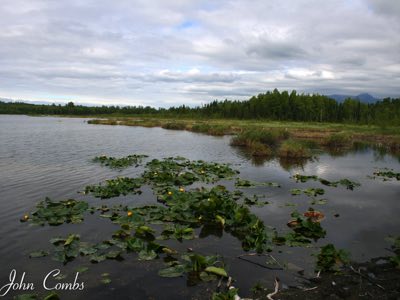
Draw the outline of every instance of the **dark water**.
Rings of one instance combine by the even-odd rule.
[[[317,175],[329,180],[348,178],[359,182],[362,186],[352,191],[341,188],[325,187],[327,204],[313,206],[325,213],[326,217],[321,224],[328,235],[313,246],[319,246],[332,243],[351,252],[352,260],[363,261],[373,257],[388,255],[386,235],[400,235],[400,182],[367,178],[377,168],[388,167],[400,171],[399,159],[390,156],[378,155],[370,150],[334,157],[323,153],[315,160],[299,166],[275,160],[255,163],[238,149],[229,146],[229,137],[214,137],[182,131],[170,131],[159,128],[89,125],[82,119],[52,118],[41,118],[22,116],[0,116],[0,287],[7,283],[10,271],[16,268],[19,278],[26,271],[25,282],[35,282],[35,291],[41,295],[46,294],[41,281],[49,271],[59,268],[66,277],[59,282],[73,282],[77,267],[88,266],[90,270],[79,275],[86,288],[82,291],[60,291],[61,299],[107,299],[113,297],[117,299],[203,299],[211,285],[201,284],[195,287],[187,287],[185,278],[166,279],[158,277],[157,272],[163,265],[163,261],[138,262],[134,254],[126,255],[124,262],[106,261],[99,264],[91,264],[84,258],[79,258],[65,266],[48,258],[29,259],[29,253],[35,250],[50,249],[49,238],[78,232],[85,241],[101,241],[108,238],[118,227],[111,224],[109,220],[87,215],[83,224],[66,224],[56,227],[38,227],[19,222],[20,217],[33,210],[36,203],[47,196],[59,200],[68,198],[85,199],[92,205],[109,204],[113,202],[136,203],[140,204],[154,202],[153,197],[145,193],[141,196],[129,196],[106,202],[78,194],[86,185],[97,183],[116,176],[134,176],[140,173],[141,169],[129,168],[121,172],[111,170],[89,162],[92,157],[102,154],[122,157],[133,153],[148,154],[152,159],[179,155],[191,159],[232,163],[241,173],[240,178],[258,181],[271,181],[280,183],[282,188],[267,187],[251,189],[252,193],[266,195],[269,205],[251,208],[265,223],[283,233],[288,231],[286,224],[293,209],[303,212],[310,206],[308,197],[290,195],[290,188],[316,187],[316,182],[297,184],[289,177],[297,172],[309,175]],[[272,271],[241,260],[236,257],[243,253],[240,242],[225,232],[222,236],[210,235],[174,246],[180,250],[190,247],[203,254],[221,254],[228,266],[229,274],[237,280],[234,285],[240,288],[241,294],[250,296],[249,290],[257,281],[272,288],[274,276],[278,276],[287,284],[297,284],[293,271]],[[281,253],[276,250],[271,254],[283,264],[290,263],[305,269],[307,274],[311,274],[316,258],[310,255],[318,249],[292,248],[280,247]],[[101,283],[102,273],[108,273],[112,282],[106,285]],[[24,291],[10,291],[4,299],[10,298]],[[53,280],[48,284],[54,286],[58,281]]]

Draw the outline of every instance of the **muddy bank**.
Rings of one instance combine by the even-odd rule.
[[[301,278],[304,284],[286,289],[282,289],[283,284],[280,282],[280,288],[277,294],[273,295],[271,299],[369,299],[400,299],[400,269],[393,264],[389,258],[375,258],[368,262],[362,263],[354,263],[343,268],[340,273],[321,273],[318,278],[305,279]],[[254,295],[254,299],[268,299],[268,294],[272,293],[272,287],[265,288],[259,288]]]

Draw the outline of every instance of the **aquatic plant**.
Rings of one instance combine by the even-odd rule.
[[[309,180],[318,181],[322,184],[328,186],[334,187],[338,187],[340,185],[346,187],[346,189],[352,190],[356,187],[360,186],[360,183],[350,180],[346,178],[335,181],[330,181],[319,177],[315,175],[309,175],[311,176],[306,175],[302,175],[297,173],[291,177],[294,178],[297,182],[301,182],[303,183],[309,181]]]
[[[212,298],[212,300],[235,300],[240,299],[238,295],[238,293],[239,289],[231,287],[231,288],[228,289],[228,291],[224,292],[213,293]]]
[[[129,193],[138,194],[142,193],[140,189],[144,181],[140,178],[118,177],[115,179],[106,180],[105,184],[93,185],[86,186],[84,192],[86,194],[91,192],[94,196],[102,199],[106,199],[122,195],[126,195]]]
[[[260,206],[267,203],[260,200],[259,194],[251,196],[245,191],[231,191],[220,185],[213,185],[207,188],[198,186],[200,182],[215,183],[221,180],[232,180],[236,188],[264,187],[266,186],[279,187],[279,184],[271,182],[255,182],[237,177],[238,172],[229,165],[198,160],[193,161],[182,157],[170,157],[163,159],[154,159],[146,163],[143,174],[135,178],[121,177],[108,180],[101,184],[86,186],[85,192],[101,198],[109,198],[130,194],[140,194],[142,186],[151,188],[158,203],[139,206],[133,204],[109,206],[105,205],[89,207],[85,201],[67,200],[56,202],[49,200],[39,203],[37,211],[20,220],[26,222],[32,221],[41,224],[57,225],[69,222],[81,222],[86,211],[109,220],[118,228],[109,239],[95,243],[82,242],[78,233],[52,239],[53,250],[39,250],[31,253],[30,258],[44,257],[51,254],[53,258],[65,264],[80,256],[85,257],[92,263],[98,263],[109,259],[122,260],[133,253],[140,260],[151,260],[162,258],[167,262],[166,267],[159,272],[160,276],[169,277],[186,276],[189,285],[202,281],[209,281],[228,276],[224,265],[218,257],[202,255],[190,252],[182,255],[173,248],[173,241],[181,242],[201,237],[207,236],[212,228],[212,234],[220,236],[225,232],[239,240],[244,251],[253,251],[260,254],[271,250],[273,245],[308,246],[319,239],[325,237],[326,233],[319,222],[324,218],[323,213],[310,209],[303,214],[292,212],[292,219],[288,224],[292,231],[282,236],[266,226],[260,218],[249,207],[255,205]],[[335,185],[356,186],[350,181],[329,182],[316,176],[297,175],[292,177],[301,182],[314,180],[326,185]],[[311,197],[324,194],[324,190],[320,188],[292,189],[293,194],[303,193]],[[167,240],[168,246],[161,244],[159,240]]]
[[[321,226],[319,222],[315,220],[314,216],[309,215],[305,214],[303,216],[296,211],[291,214],[292,220],[288,222],[288,226],[295,232],[295,234],[305,238],[313,239],[315,241],[326,236],[326,232]]]
[[[304,194],[310,197],[315,197],[319,195],[323,195],[325,193],[324,189],[318,188],[309,188],[305,189],[291,189],[290,191],[292,195],[299,195],[303,193]]]
[[[348,134],[342,133],[333,133],[325,139],[324,144],[329,147],[335,148],[347,146],[350,144],[351,146],[351,138]]]
[[[275,187],[279,187],[281,186],[277,183],[273,182],[257,182],[239,178],[236,178],[235,185],[235,187],[242,188],[254,187],[259,186],[268,186]]]
[[[390,236],[386,239],[392,244],[391,247],[392,252],[393,250],[394,256],[390,257],[390,261],[398,268],[400,269],[400,237],[396,237]]]
[[[18,295],[13,298],[15,300],[40,300],[38,299],[47,300],[60,300],[60,298],[56,292],[51,292],[45,296],[41,297],[40,298],[38,294],[31,293],[29,294],[24,294]]]
[[[190,161],[184,158],[178,157],[171,157],[162,160],[154,159],[145,165],[147,170],[143,173],[143,177],[146,181],[148,183],[159,188],[161,187],[174,186],[185,186],[190,185],[197,181],[201,181],[209,183],[212,183],[222,179],[228,179],[239,173],[226,164],[212,163],[205,162],[201,160],[195,161]]]
[[[223,266],[222,262],[220,261],[218,256],[204,256],[197,253],[189,253],[181,256],[181,261],[174,260],[166,264],[168,267],[160,270],[158,274],[162,277],[177,277],[181,276],[187,272],[188,277],[187,278],[189,285],[195,284],[201,281],[210,281],[215,280],[221,277],[228,277],[227,273]],[[215,266],[217,265],[222,265],[219,267]]]
[[[188,127],[189,130],[194,132],[205,133],[211,135],[218,136],[222,136],[231,132],[231,130],[230,126],[224,125],[213,124],[211,125],[207,123],[194,123],[189,129]]]
[[[135,165],[135,167],[138,167],[142,162],[143,158],[149,157],[147,155],[137,154],[132,154],[134,155],[129,155],[125,157],[120,158],[112,157],[104,156],[106,155],[97,156],[91,161],[96,162],[98,162],[103,165],[112,168],[120,169],[129,167],[130,166]]]
[[[255,128],[257,129],[250,129],[244,130],[231,139],[231,145],[238,146],[248,146],[262,144],[271,147],[275,147],[278,145],[279,141],[284,140],[289,138],[289,132],[285,130],[281,129],[276,129],[270,130]]]
[[[310,149],[306,146],[306,144],[299,141],[296,141],[292,139],[288,139],[288,140],[283,141],[279,148],[277,153],[279,157],[298,158],[308,158],[312,156],[311,153]]]
[[[186,129],[186,124],[182,122],[170,122],[163,124],[161,127],[165,129],[176,130],[182,130]]]
[[[373,173],[376,176],[382,177],[383,181],[387,181],[393,179],[400,180],[400,173],[395,173],[393,169],[382,169],[384,170],[377,171]]]
[[[327,272],[334,271],[338,271],[344,264],[348,263],[349,259],[349,254],[345,251],[341,249],[337,250],[333,244],[328,244],[320,248],[320,252],[317,256],[317,260],[316,271],[323,271]]]
[[[257,141],[251,141],[246,144],[247,149],[250,151],[250,152],[252,156],[259,157],[271,156],[273,153],[272,149],[269,146]]]
[[[46,197],[44,201],[39,202],[36,207],[36,210],[32,214],[32,221],[34,224],[43,225],[47,223],[54,226],[63,224],[64,223],[81,223],[84,217],[83,216],[84,212],[88,210],[89,206],[87,202],[83,201],[79,201],[72,199],[57,201],[52,201],[50,198]]]

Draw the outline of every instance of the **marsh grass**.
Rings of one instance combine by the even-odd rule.
[[[283,141],[279,148],[277,153],[279,157],[296,158],[307,158],[312,157],[312,154],[310,149],[305,142],[297,141],[292,139],[288,139],[288,140]]]
[[[165,129],[176,130],[185,130],[186,128],[186,124],[182,122],[169,122],[162,125],[160,126]]]
[[[191,131],[194,132],[207,134],[215,136],[221,136],[231,134],[231,130],[230,126],[224,125],[211,125],[207,123],[196,123],[191,126],[186,128],[186,129]]]
[[[286,130],[280,129],[269,130],[267,129],[246,129],[241,132],[234,137],[231,142],[231,145],[240,146],[250,146],[258,143],[273,148],[277,146],[281,140],[284,140],[288,138],[290,134]]]
[[[246,144],[246,146],[251,152],[252,156],[256,156],[261,157],[266,156],[270,156],[274,153],[273,152],[269,146],[264,144],[257,141],[252,141],[248,143],[250,144]]]
[[[352,137],[347,133],[334,133],[330,135],[325,139],[324,143],[326,146],[335,148],[346,147],[352,146],[353,142],[352,141]]]

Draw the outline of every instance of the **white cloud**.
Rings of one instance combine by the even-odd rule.
[[[325,0],[271,1],[255,0],[250,3],[244,0],[228,1],[214,1],[186,0],[172,1],[117,0],[112,2],[104,0],[58,0],[1,0],[0,5],[0,66],[0,97],[42,99],[48,94],[52,101],[70,99],[117,103],[130,103],[161,106],[204,103],[219,98],[246,99],[252,95],[274,88],[323,93],[349,93],[370,92],[378,96],[399,96],[400,60],[400,7],[397,1],[383,0]]]

